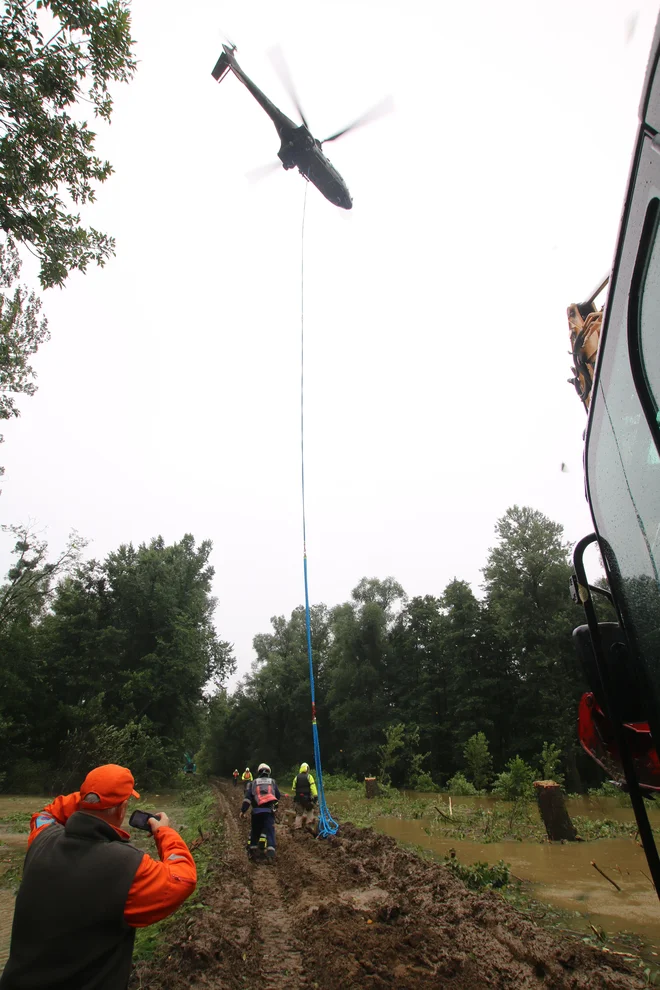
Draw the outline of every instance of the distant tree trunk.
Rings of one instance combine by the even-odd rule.
[[[543,781],[535,781],[534,785],[539,809],[548,837],[552,841],[577,841],[578,837],[565,806],[564,796],[559,785],[555,781],[547,780]]]
[[[365,777],[365,786],[366,798],[370,799],[375,797],[380,794],[380,790],[378,785],[377,778],[373,777]]]

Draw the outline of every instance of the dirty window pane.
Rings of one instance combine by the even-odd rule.
[[[628,348],[628,293],[623,289],[612,296],[607,342],[603,352],[599,383],[593,400],[591,428],[587,452],[587,468],[593,513],[610,567],[613,585],[627,629],[655,687],[656,697],[660,698],[660,464],[655,443],[633,379]],[[642,292],[638,330],[648,383],[657,406],[660,395],[660,239],[659,235],[653,245]]]
[[[656,225],[656,232],[642,291],[639,332],[641,357],[648,385],[655,403],[656,415],[660,404],[660,241],[659,230]]]

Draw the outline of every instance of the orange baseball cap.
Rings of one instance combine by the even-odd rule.
[[[81,807],[87,807],[91,809],[103,810],[117,806],[130,797],[140,798],[139,794],[134,788],[134,777],[128,769],[114,764],[108,764],[96,768],[87,775],[80,788],[81,802]]]

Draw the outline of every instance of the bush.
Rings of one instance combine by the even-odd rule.
[[[415,776],[411,781],[411,789],[425,793],[434,793],[439,791],[440,789],[435,783],[429,773],[422,771]]]
[[[630,806],[631,803],[629,794],[613,782],[608,780],[603,782],[599,788],[593,788],[588,790],[588,796],[597,798],[606,797],[615,798],[618,804],[622,806]]]
[[[506,800],[515,800],[532,798],[534,794],[533,785],[536,775],[532,767],[517,755],[506,764],[507,769],[498,775],[492,790]]]
[[[498,888],[506,886],[509,882],[509,867],[501,860],[496,864],[492,865],[482,862],[477,862],[472,865],[463,865],[455,858],[446,858],[443,863],[454,875],[461,879],[470,890],[481,890],[487,888]]]
[[[337,791],[341,790],[358,791],[364,791],[364,782],[340,773],[340,774],[323,773],[323,785],[325,791]]]
[[[447,788],[451,796],[473,796],[478,793],[474,785],[466,779],[462,772],[458,772],[448,781]]]
[[[492,777],[492,759],[485,734],[481,731],[469,738],[465,745],[463,753],[467,770],[477,790],[483,789],[490,781]]]

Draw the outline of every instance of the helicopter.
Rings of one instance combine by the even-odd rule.
[[[287,87],[302,121],[301,125],[297,124],[273,104],[241,68],[234,57],[236,46],[223,44],[223,51],[211,73],[218,83],[231,71],[246,87],[273,122],[281,142],[278,156],[285,170],[296,167],[306,180],[311,181],[332,204],[347,210],[352,209],[352,199],[344,180],[323,152],[322,145],[337,139],[353,129],[366,123],[385,112],[384,102],[321,142],[312,135],[290,81],[286,79]]]

